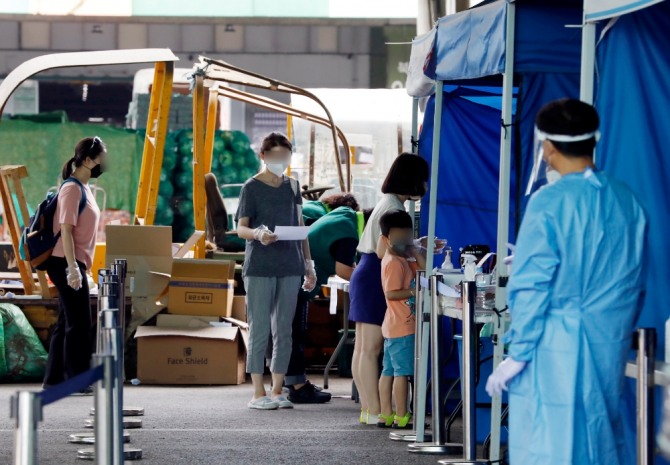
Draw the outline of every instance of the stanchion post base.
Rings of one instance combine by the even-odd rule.
[[[393,441],[402,442],[416,442],[416,433],[412,432],[401,433],[397,432],[391,432],[389,435],[389,439]],[[432,441],[432,435],[428,434],[424,434],[424,439],[427,443]]]
[[[139,429],[143,427],[142,419],[136,418],[125,417],[123,420],[123,429]],[[88,419],[90,420],[85,420],[84,424],[84,428],[90,429],[94,428],[95,424],[95,419]]]
[[[425,443],[408,444],[408,451],[411,453],[433,455],[442,455],[463,454],[463,448],[462,444],[449,443],[440,445],[430,442]]]
[[[93,445],[95,444],[95,437],[94,433],[82,433],[80,434],[71,434],[68,438],[68,443],[74,444]],[[130,434],[124,431],[123,436],[123,443],[130,443]]]
[[[123,412],[123,416],[126,417],[131,417],[144,416],[145,413],[144,408],[138,407],[124,407]],[[90,416],[95,416],[95,407],[90,408]]]
[[[490,465],[490,462],[486,461],[476,461],[478,460],[471,461],[467,461],[463,459],[445,459],[447,460],[442,460],[438,461],[438,464],[445,465]]]
[[[142,460],[142,449],[136,448],[124,448],[124,461]],[[88,448],[86,449],[81,449],[77,451],[77,459],[82,460],[91,461],[95,461],[95,450],[92,448]]]

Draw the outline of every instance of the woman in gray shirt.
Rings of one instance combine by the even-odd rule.
[[[247,316],[250,330],[247,360],[247,372],[251,374],[254,390],[254,396],[247,406],[252,409],[271,410],[279,408],[292,408],[293,404],[282,395],[284,377],[287,371],[292,348],[292,324],[299,290],[303,275],[305,281],[303,287],[307,292],[313,290],[316,284],[316,276],[311,258],[308,241],[279,241],[273,232],[276,226],[302,226],[302,199],[297,181],[283,174],[289,164],[292,152],[292,144],[283,134],[272,133],[263,140],[260,155],[266,166],[261,172],[245,183],[242,189],[237,214],[238,236],[246,240],[245,260],[243,274],[247,296]],[[274,381],[271,397],[267,396],[263,379],[265,364],[265,355],[270,335],[272,335],[272,357],[270,369]]]

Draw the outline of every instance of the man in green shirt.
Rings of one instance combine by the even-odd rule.
[[[332,395],[321,391],[307,380],[305,372],[304,347],[307,328],[307,317],[309,301],[319,294],[322,286],[326,285],[330,276],[336,275],[345,280],[349,280],[355,266],[358,243],[366,222],[373,210],[358,212],[346,205],[335,209],[317,220],[311,225],[308,237],[317,275],[317,285],[311,293],[300,290],[293,326],[293,348],[285,383],[289,388],[289,399],[295,403],[324,403],[330,401]]]
[[[305,225],[310,226],[320,218],[340,207],[348,207],[356,211],[359,211],[359,204],[353,195],[349,193],[340,193],[327,196],[322,196],[320,200],[316,201],[304,201],[302,213]]]

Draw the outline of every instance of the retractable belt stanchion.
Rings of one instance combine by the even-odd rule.
[[[654,463],[654,413],[654,379],[656,334],[654,328],[641,328],[636,332],[637,360],[637,454],[637,465],[649,465]]]
[[[82,449],[78,451],[78,458],[85,460],[95,460],[97,465],[114,465],[114,427],[113,408],[114,358],[112,354],[98,355],[93,356],[98,365],[102,364],[104,368],[104,378],[96,383],[95,390],[95,403],[97,414],[95,418],[95,445],[94,449]]]
[[[446,444],[446,435],[443,411],[444,394],[441,388],[442,359],[441,354],[442,350],[439,300],[438,283],[442,282],[442,276],[433,274],[430,278],[431,311],[430,316],[430,336],[432,379],[432,442],[416,443],[408,445],[408,450],[413,453],[430,454],[452,454],[461,452],[462,446],[458,444]]]
[[[487,461],[476,461],[476,386],[475,382],[476,376],[476,364],[477,338],[475,322],[476,300],[477,290],[476,283],[471,281],[465,281],[462,286],[463,315],[462,324],[463,341],[462,356],[462,363],[463,371],[461,375],[463,398],[463,459],[452,459],[442,460],[437,463],[444,465],[485,465]]]
[[[16,396],[12,397],[11,404],[11,418],[16,419],[14,458],[13,465],[33,465],[39,463],[38,456],[37,427],[38,423],[42,420],[42,406],[37,392],[17,392]]]
[[[123,259],[116,259],[111,267],[112,273],[118,276],[118,307],[119,311],[118,316],[119,322],[120,350],[119,354],[120,360],[117,366],[120,383],[123,385],[125,378],[124,362],[125,358],[125,345],[126,339],[125,335],[126,323],[126,310],[125,306],[126,298],[125,294],[127,273],[127,260]],[[144,415],[144,409],[140,407],[127,407],[124,403],[123,390],[120,391],[120,404],[123,408],[123,417],[136,417]],[[130,419],[125,419],[124,424],[132,424],[134,428],[142,428],[142,420],[138,418]]]
[[[130,441],[124,433],[123,428],[130,428],[135,426],[124,418],[122,401],[123,381],[122,369],[124,340],[120,316],[123,303],[119,300],[120,288],[119,276],[114,271],[119,271],[117,266],[115,270],[101,270],[99,277],[99,312],[98,321],[102,324],[98,331],[99,356],[111,358],[110,378],[107,377],[107,362],[105,362],[105,382],[104,389],[100,384],[96,392],[96,400],[93,412],[95,416],[94,420],[86,420],[86,427],[96,427],[95,442],[95,449],[83,449],[78,452],[78,458],[87,460],[105,461],[111,449],[113,465],[120,465],[126,460],[136,460],[142,458],[142,450],[135,448],[124,449],[123,443]],[[112,419],[108,432],[103,425],[108,424],[103,420],[107,415],[111,415]],[[99,398],[104,390],[104,402]],[[98,444],[103,440],[105,444]]]
[[[388,437],[394,441],[417,442],[417,434],[419,421],[422,426],[421,430],[422,434],[421,442],[425,441],[425,405],[426,391],[427,383],[420,366],[421,362],[421,355],[423,324],[424,320],[423,315],[424,289],[421,283],[425,278],[425,271],[417,270],[416,287],[416,320],[415,343],[414,383],[412,388],[413,404],[412,410],[414,418],[412,431],[402,432],[391,432]]]

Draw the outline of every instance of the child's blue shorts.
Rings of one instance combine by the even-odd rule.
[[[384,344],[384,351],[382,376],[391,377],[414,376],[415,346],[415,335],[413,334],[404,337],[385,339]]]

